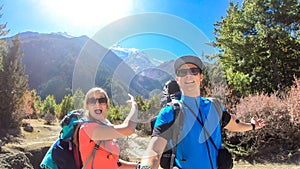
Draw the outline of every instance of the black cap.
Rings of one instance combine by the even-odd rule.
[[[203,68],[202,70],[203,67],[203,64],[200,58],[195,56],[191,56],[187,55],[189,56],[182,56],[177,59],[174,64],[174,68],[175,72],[179,69],[177,68],[181,68],[179,67],[184,64],[188,64],[188,63],[196,65],[202,72]]]

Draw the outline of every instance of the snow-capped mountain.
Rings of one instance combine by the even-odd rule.
[[[139,49],[133,48],[123,48],[120,46],[114,46],[109,49],[112,51],[119,57],[123,60],[125,60],[138,50]]]
[[[115,46],[109,49],[115,53],[115,54],[126,62],[135,72],[139,72],[146,69],[153,68],[163,63],[164,61],[149,57],[149,56],[140,50],[139,50],[135,48],[124,48],[120,46]]]

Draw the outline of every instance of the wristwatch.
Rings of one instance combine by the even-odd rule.
[[[152,169],[152,166],[144,165],[139,168],[141,169]]]
[[[140,169],[140,162],[137,162],[136,169]]]
[[[255,124],[253,123],[251,123],[252,127],[252,130],[255,130]]]

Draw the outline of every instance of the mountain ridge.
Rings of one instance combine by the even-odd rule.
[[[77,88],[81,88],[81,86],[74,86],[74,79],[85,81],[89,76],[89,84],[83,87],[84,93],[89,88],[95,86],[100,86],[106,89],[111,96],[114,95],[113,83],[117,86],[116,90],[125,90],[125,92],[121,94],[119,98],[125,95],[127,96],[127,92],[143,96],[145,98],[150,98],[149,94],[154,90],[161,90],[164,82],[169,79],[161,79],[161,77],[156,75],[150,75],[149,70],[146,75],[142,69],[138,72],[135,70],[123,60],[110,50],[102,46],[86,36],[74,37],[69,35],[58,33],[51,33],[49,34],[33,32],[23,32],[11,37],[6,38],[2,38],[8,42],[17,37],[20,39],[21,45],[21,49],[24,53],[23,62],[25,66],[25,73],[29,75],[29,85],[30,89],[36,89],[38,94],[44,99],[48,95],[53,94],[59,102],[65,95],[72,93]],[[78,74],[79,77],[73,77],[79,67],[82,74]],[[142,62],[137,61],[137,59],[133,59],[136,65]],[[96,58],[96,62],[102,62],[97,65],[93,62]],[[87,62],[84,58],[91,58]],[[88,70],[92,67],[97,70]],[[155,64],[149,67],[155,68]],[[94,48],[91,50],[91,45]]]

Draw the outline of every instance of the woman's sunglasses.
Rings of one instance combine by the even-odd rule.
[[[106,104],[107,103],[107,99],[105,97],[101,98],[92,98],[94,97],[90,98],[87,100],[87,104],[90,104],[95,105],[97,101],[99,104],[104,104],[105,103]]]
[[[203,73],[202,72],[199,68],[192,68],[188,69],[181,69],[177,70],[176,75],[179,77],[183,77],[187,75],[189,72],[190,75],[194,75],[195,76],[199,74],[199,73]]]

